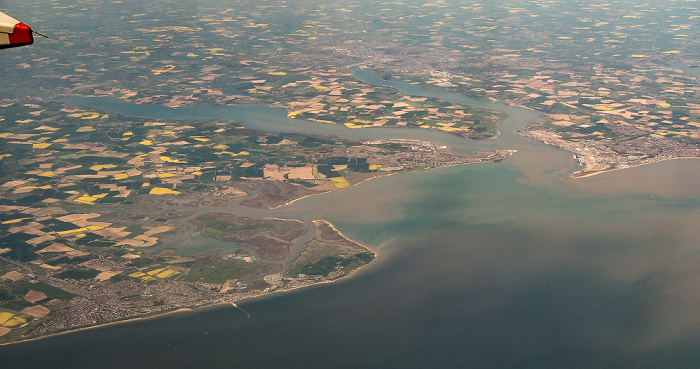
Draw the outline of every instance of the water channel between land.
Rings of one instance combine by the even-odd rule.
[[[405,95],[433,98],[464,106],[487,109],[508,114],[498,125],[499,136],[484,140],[467,140],[455,135],[436,130],[413,128],[375,128],[351,129],[339,124],[321,124],[317,122],[287,118],[287,113],[284,109],[265,106],[190,106],[174,108],[153,104],[135,104],[108,97],[72,97],[59,99],[64,102],[129,116],[157,119],[216,119],[238,121],[247,128],[267,132],[304,134],[336,137],[353,140],[387,139],[391,138],[423,140],[447,146],[453,151],[466,154],[476,151],[486,151],[504,149],[517,151],[513,156],[505,160],[505,164],[518,168],[522,176],[519,182],[569,194],[609,196],[624,194],[638,194],[680,197],[700,194],[700,189],[693,185],[700,177],[700,163],[692,160],[679,160],[672,164],[656,163],[644,168],[633,168],[625,171],[608,173],[601,177],[573,179],[569,175],[577,169],[571,153],[541,143],[520,135],[519,131],[524,125],[537,119],[541,113],[528,108],[468,98],[455,93],[427,90],[419,85],[398,81],[388,81],[379,77],[370,70],[351,67],[355,77],[369,85],[395,88]],[[312,236],[315,228],[311,220],[318,219],[323,212],[313,208],[327,201],[332,204],[334,197],[344,197],[339,194],[323,194],[323,199],[306,201],[302,203],[271,210],[253,209],[239,205],[237,201],[232,201],[229,207],[199,207],[194,214],[178,221],[182,225],[191,229],[187,234],[176,236],[168,240],[168,245],[186,254],[196,254],[209,251],[242,249],[256,256],[254,251],[226,242],[201,237],[191,238],[193,226],[186,221],[203,214],[213,212],[227,212],[253,218],[276,217],[302,219],[308,232],[297,241],[289,254],[281,261],[287,264],[293,260]],[[685,172],[683,182],[676,179],[677,172]],[[166,209],[193,210],[188,208],[167,207]],[[658,172],[662,175],[649,175],[649,170]],[[306,206],[311,201],[315,206]]]
[[[356,139],[407,138],[438,142],[460,152],[511,148],[519,151],[501,163],[487,163],[450,167],[386,177],[344,190],[309,197],[274,210],[253,210],[233,203],[226,211],[242,216],[329,220],[345,235],[382,252],[377,260],[352,278],[330,285],[311,287],[241,303],[251,318],[232,308],[219,307],[88,330],[0,348],[3,365],[14,368],[92,368],[98,361],[102,368],[148,367],[277,368],[570,368],[696,368],[700,358],[700,294],[696,293],[700,274],[700,160],[674,160],[575,180],[568,178],[575,165],[570,153],[519,136],[516,130],[539,113],[526,109],[470,100],[458,95],[428,91],[410,84],[380,80],[369,71],[354,70],[356,76],[367,83],[397,88],[407,95],[435,97],[456,103],[507,112],[508,116],[499,126],[499,138],[473,142],[438,131],[393,129],[359,129],[287,119],[284,110],[265,107],[186,107],[174,109],[153,105],[136,105],[105,98],[72,98],[65,102],[125,115],[169,119],[208,118],[240,121],[249,128],[274,132],[293,132]]]
[[[396,88],[404,95],[434,98],[464,106],[488,109],[508,114],[506,118],[499,124],[499,135],[496,139],[482,140],[467,140],[455,135],[435,130],[391,128],[378,128],[350,129],[343,125],[321,124],[316,122],[287,118],[287,112],[283,109],[264,106],[189,106],[176,109],[154,104],[134,104],[107,97],[73,97],[59,99],[64,102],[129,116],[157,119],[221,119],[238,121],[247,128],[268,132],[309,134],[355,140],[386,139],[390,138],[413,139],[438,143],[450,147],[453,151],[468,154],[474,151],[487,151],[501,149],[512,149],[528,152],[534,148],[538,150],[554,150],[543,145],[531,142],[518,135],[517,131],[526,123],[536,118],[541,114],[531,109],[472,99],[453,93],[426,90],[419,86],[397,81],[386,81],[377,76],[370,70],[352,67],[355,77],[368,84]],[[175,236],[167,239],[167,245],[187,254],[196,254],[209,251],[242,249],[256,257],[254,250],[239,247],[231,243],[205,238],[192,238],[193,226],[187,221],[203,214],[214,212],[228,212],[243,216],[258,218],[269,216],[287,216],[303,220],[308,232],[297,241],[288,256],[281,261],[287,264],[294,259],[313,235],[315,228],[312,222],[312,216],[289,213],[286,209],[269,211],[252,209],[238,205],[238,201],[233,201],[229,207],[198,207],[195,213],[177,221],[178,225],[191,229],[187,234]],[[169,206],[163,209],[192,210]]]

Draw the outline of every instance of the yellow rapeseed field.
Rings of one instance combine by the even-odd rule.
[[[12,328],[17,327],[23,324],[27,323],[28,319],[22,316],[16,315],[15,315],[4,323],[3,326],[8,328]]]
[[[331,177],[333,178],[328,178],[332,181],[332,185],[337,188],[340,189],[346,188],[350,186],[350,184],[345,178],[341,177]]]
[[[149,194],[157,195],[176,194],[174,195],[180,194],[180,192],[166,188],[159,187],[155,187],[150,190]]]
[[[5,323],[15,315],[14,313],[4,312],[0,312],[0,325],[4,325],[4,323]]]

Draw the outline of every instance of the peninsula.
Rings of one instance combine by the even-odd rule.
[[[247,129],[236,122],[216,120],[148,120],[54,102],[3,100],[5,122],[0,133],[3,180],[0,189],[0,341],[10,342],[72,329],[159,314],[180,309],[226,303],[346,277],[375,259],[375,253],[341,235],[330,223],[321,220],[308,224],[292,219],[254,219],[230,212],[232,202],[254,209],[274,209],[306,196],[344,189],[365,181],[391,174],[468,163],[501,160],[512,153],[506,150],[461,155],[434,143],[416,140],[386,139],[359,141],[295,134],[274,134]]]
[[[305,3],[262,0],[207,4],[193,13],[188,4],[168,0],[135,10],[121,1],[106,2],[96,9],[51,3],[31,8],[43,31],[57,37],[17,51],[0,67],[4,93],[0,101],[0,342],[12,342],[55,332],[192,307],[231,302],[268,293],[343,278],[375,259],[374,253],[339,234],[328,222],[302,223],[293,219],[257,219],[226,210],[232,204],[258,209],[275,209],[305,197],[344,189],[376,177],[465,163],[500,161],[514,152],[507,149],[461,154],[430,141],[387,139],[352,140],[313,134],[283,134],[250,129],[229,119],[149,119],[59,102],[55,98],[107,97],[138,106],[149,104],[174,109],[211,106],[275,107],[286,110],[287,122],[304,119],[322,127],[336,126],[356,130],[413,129],[477,140],[495,138],[506,115],[483,107],[455,104],[442,99],[401,93],[393,88],[362,83],[347,66],[366,66],[386,81],[399,81],[431,91],[457,94],[485,102],[499,102],[543,112],[541,118],[520,129],[523,135],[570,151],[584,168],[574,176],[581,177],[667,159],[700,157],[698,8],[689,2],[631,4],[627,0],[604,3],[514,0],[504,4],[331,0],[311,11]],[[66,31],[65,20],[79,19],[92,26]]]

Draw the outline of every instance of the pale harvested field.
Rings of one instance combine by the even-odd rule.
[[[55,218],[62,221],[71,223],[75,221],[82,220],[84,220],[92,218],[98,217],[101,215],[98,213],[82,213],[78,214],[71,214]]]
[[[289,170],[289,177],[290,179],[313,180],[314,178],[312,172],[312,167],[310,166],[307,166],[303,167],[290,167]]]
[[[21,273],[16,271],[11,271],[6,273],[2,276],[0,278],[9,280],[13,281],[17,281],[23,278],[24,276],[25,275]]]
[[[74,251],[74,249],[72,248],[59,243],[54,243],[49,246],[41,250],[37,251],[37,253],[56,252],[67,252]]]
[[[44,299],[48,297],[42,292],[31,290],[24,296],[24,300],[33,303]]]
[[[47,308],[43,306],[30,306],[32,307],[27,307],[21,310],[21,313],[31,315],[38,318],[42,318],[49,314],[50,310]]]
[[[100,281],[104,281],[109,279],[113,276],[118,274],[122,272],[120,271],[103,271],[94,278],[96,280]]]
[[[562,120],[558,121],[552,122],[553,125],[562,126],[568,127],[569,126],[575,125],[576,123],[571,121],[565,120]]]

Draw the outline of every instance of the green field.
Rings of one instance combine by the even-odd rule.
[[[286,273],[288,276],[296,278],[301,274],[310,275],[318,275],[327,277],[333,272],[338,272],[338,276],[344,275],[368,263],[374,259],[374,255],[362,249],[352,247],[343,245],[311,240],[307,247],[291,265]]]
[[[260,267],[256,264],[238,260],[229,260],[219,259],[214,262],[203,262],[199,261],[194,264],[190,270],[187,279],[189,281],[221,284],[230,279],[241,279],[245,277],[249,277],[254,275],[259,271]]]
[[[302,225],[299,221],[293,220],[267,220],[257,221],[253,224],[240,224],[232,223],[225,219],[213,217],[201,217],[196,219],[203,223],[206,227],[205,231],[207,235],[217,238],[224,236],[233,235],[240,232],[254,230],[267,231],[271,231],[278,234],[284,234],[298,228]]]

